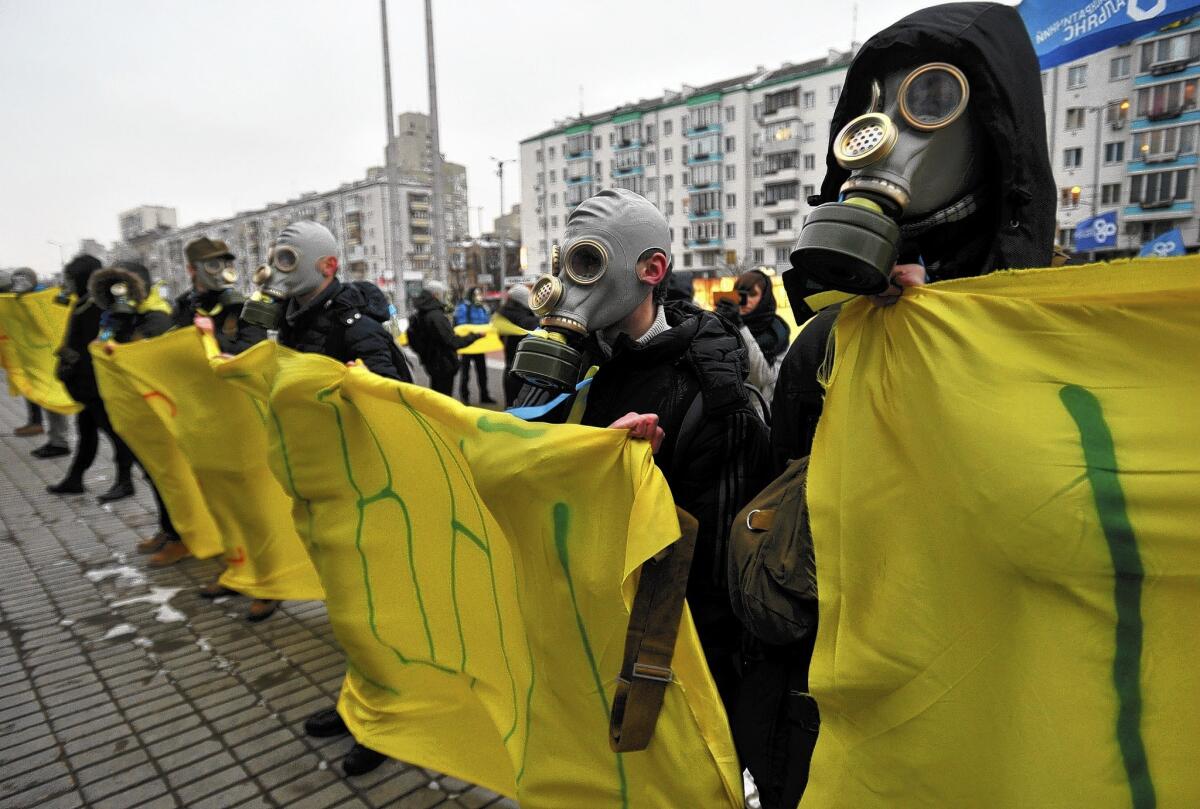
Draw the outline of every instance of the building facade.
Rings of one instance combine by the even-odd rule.
[[[397,125],[392,143],[386,148],[386,160],[393,162],[402,177],[427,185],[432,182],[432,140],[429,117],[421,112],[406,112],[397,116]],[[447,242],[467,239],[469,235],[468,204],[468,186],[465,166],[443,160],[443,203],[445,214],[445,231]]]
[[[562,239],[567,216],[578,203],[605,187],[625,187],[642,194],[657,205],[670,222],[675,270],[719,274],[762,265],[784,271],[800,228],[811,209],[806,199],[820,188],[830,134],[829,125],[853,52],[830,52],[826,58],[769,71],[764,69],[702,87],[690,87],[600,113],[566,121],[521,142],[521,233],[528,272],[547,272],[551,247]],[[1200,22],[1197,18],[1042,73],[1048,147],[1058,190],[1058,242],[1071,251],[1075,225],[1096,214],[1117,211],[1118,238],[1094,257],[1135,254],[1146,241],[1179,227],[1190,250],[1200,244],[1200,228],[1195,211],[1200,69]]]

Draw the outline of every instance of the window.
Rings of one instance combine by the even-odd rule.
[[[545,176],[545,172],[538,172],[536,178],[536,187],[540,189],[544,184]]]
[[[555,216],[551,216],[550,221],[551,219],[551,227],[557,227],[558,225],[558,218],[555,214]]]
[[[1104,163],[1109,164],[1118,163],[1124,161],[1124,141],[1119,141],[1104,144]]]
[[[1141,223],[1140,231],[1142,243],[1149,242],[1163,235],[1178,226],[1178,222],[1174,220],[1162,220],[1164,221],[1146,222]]]
[[[755,191],[753,197],[753,207],[761,207],[763,203],[764,193],[760,191]]]
[[[1082,148],[1076,147],[1072,148],[1064,149],[1063,168],[1079,168],[1082,164]]]
[[[713,162],[695,166],[691,171],[691,185],[694,187],[702,187],[720,181],[720,164]]]
[[[669,240],[673,243],[675,239],[674,228],[668,228],[669,236]]]
[[[539,148],[536,150],[535,157],[536,161],[540,162],[544,160],[544,155],[543,150]]]
[[[1078,207],[1081,195],[1081,189],[1078,185],[1070,188],[1065,188],[1060,190],[1060,207],[1066,208],[1069,207]]]
[[[711,154],[715,154],[719,151],[720,143],[720,136],[717,134],[708,134],[701,137],[691,139],[688,146],[683,147],[684,151],[682,158],[686,160],[689,154],[695,159],[704,158]]]
[[[664,203],[664,215],[670,216],[674,214],[674,202],[669,200]]]
[[[563,174],[564,180],[569,181],[577,181],[587,176],[591,166],[590,162],[586,161],[572,161],[565,166]]]
[[[725,122],[734,122],[736,117],[736,108],[732,106],[724,107],[724,118]]]
[[[806,201],[815,194],[815,185],[807,184],[803,186],[803,196]]]
[[[752,251],[752,259],[753,263],[761,265],[764,259],[764,253],[762,248],[754,248]]]
[[[765,235],[764,220],[754,220],[752,224],[753,232],[754,235]]]
[[[555,146],[550,146],[548,152],[549,157],[552,161],[555,157]]]
[[[815,170],[815,155],[811,154],[805,154],[803,160],[803,166],[805,170]]]
[[[763,115],[765,106],[763,102],[757,102],[752,105],[752,117],[759,120]]]
[[[598,149],[602,148],[603,144],[603,138],[597,135],[593,137],[593,148]]]
[[[778,217],[775,221],[775,226],[777,231],[784,230],[791,230],[793,221],[791,217]]]
[[[663,163],[671,163],[673,159],[673,152],[672,148],[663,148]]]
[[[590,184],[586,183],[581,183],[570,187],[565,191],[563,196],[564,202],[567,206],[574,206],[579,204],[592,194]]]
[[[836,104],[839,99],[841,91],[841,85],[834,85],[829,88],[829,104]]]
[[[1190,185],[1191,169],[1159,172],[1130,176],[1129,203],[1140,204],[1144,207],[1164,207],[1174,201],[1188,199],[1190,195]]]
[[[719,105],[714,103],[701,106],[694,107],[689,110],[687,118],[688,124],[692,130],[698,130],[719,123]]]
[[[553,193],[550,196],[550,207],[557,207],[557,194]]]
[[[617,137],[618,145],[622,147],[627,147],[639,142],[641,137],[641,121],[635,121],[619,125],[617,131]]]
[[[693,261],[693,257],[691,252],[685,252],[683,258],[683,265],[686,269],[692,267]]]
[[[1086,111],[1083,107],[1073,107],[1066,110],[1065,123],[1065,130],[1070,131],[1084,128]]]
[[[803,94],[803,108],[807,109],[811,109],[815,107],[815,91],[805,91]]]
[[[674,176],[669,174],[664,176],[663,180],[664,186],[664,190],[669,191],[673,190],[674,180]]]
[[[1176,81],[1137,90],[1136,111],[1137,117],[1147,117],[1156,120],[1176,117],[1183,112],[1195,109],[1197,105],[1197,79],[1189,79],[1185,81]]]
[[[711,191],[695,194],[690,197],[690,207],[692,215],[697,216],[705,216],[711,213],[720,211],[721,194],[717,191]]]
[[[730,181],[736,180],[736,165],[726,165],[725,168],[725,180]]]
[[[689,172],[685,171],[680,173],[680,182],[681,186],[688,186],[688,173]]]
[[[697,222],[694,227],[694,240],[703,243],[721,239],[720,222],[715,220]]]
[[[612,147],[615,145],[615,132],[609,131],[609,146]]]
[[[775,264],[783,264],[788,263],[791,250],[789,247],[781,247],[777,246],[774,250],[775,260]]]
[[[595,176],[599,177],[603,175],[602,165],[602,161],[595,161]]]
[[[805,123],[803,126],[803,141],[809,141],[814,140],[815,124],[811,123]]]
[[[616,153],[612,161],[613,171],[633,168],[641,165],[641,152],[637,150],[625,150]]]
[[[651,177],[646,179],[646,186],[647,192],[656,192],[658,189],[658,177]]]
[[[1064,248],[1070,248],[1074,245],[1073,236],[1073,228],[1063,228],[1058,230],[1058,236],[1057,241],[1058,245]]]
[[[648,124],[645,129],[645,142],[650,143],[654,142],[655,126],[652,124]]]
[[[1134,159],[1156,162],[1173,159],[1178,155],[1193,154],[1197,151],[1196,124],[1167,128],[1135,133],[1133,143]]]
[[[725,137],[725,146],[724,153],[729,154],[736,152],[736,139],[732,136]]]
[[[1120,100],[1109,102],[1105,108],[1105,123],[1109,125],[1112,129],[1119,129],[1123,127],[1127,120],[1130,105],[1128,99],[1120,99]]]
[[[656,151],[652,150],[646,150],[644,157],[644,161],[645,165],[655,165],[656,163],[657,155]]]
[[[685,145],[681,147],[681,160],[685,162],[689,160],[689,146]],[[697,155],[698,158],[702,155]],[[706,154],[702,156],[708,156]]]
[[[1150,72],[1155,66],[1163,66],[1173,62],[1183,62],[1195,60],[1200,54],[1200,32],[1189,32],[1181,35],[1166,37],[1141,45],[1139,72]]]
[[[735,238],[736,234],[736,228],[735,223],[726,223],[725,228],[725,238]]]
[[[1102,184],[1101,191],[1101,205],[1121,204],[1121,183]]]
[[[567,157],[577,157],[590,148],[591,140],[591,134],[581,134],[568,137],[564,149],[564,155]]]
[[[1126,78],[1130,75],[1131,63],[1131,56],[1126,55],[1110,59],[1110,81],[1113,81]]]
[[[556,182],[556,170],[551,169],[549,173],[549,178],[551,183]]]
[[[767,185],[764,190],[765,196],[765,204],[769,205],[788,200],[794,200],[798,198],[799,194],[799,187],[797,183],[793,182],[773,185]]]
[[[771,175],[778,173],[780,170],[797,168],[799,154],[793,150],[788,152],[781,152],[768,155],[765,161],[765,175]]]
[[[726,194],[726,209],[736,209],[736,194]]]
[[[612,185],[616,188],[622,188],[639,194],[643,194],[644,178],[640,175],[633,175],[631,176],[615,178]]]
[[[665,136],[670,136],[673,131],[673,121],[669,119],[662,122],[663,134]]]
[[[799,90],[795,88],[767,94],[764,98],[764,113],[769,115],[783,108],[788,107],[798,106],[799,100]]]
[[[752,173],[753,177],[758,178],[762,176],[764,168],[764,164],[763,161],[758,161],[752,164]]]
[[[1085,86],[1087,82],[1087,64],[1068,67],[1067,75],[1067,89],[1077,89]]]
[[[1047,92],[1048,82],[1048,74],[1044,72],[1041,75],[1041,80],[1042,92],[1044,96]]]

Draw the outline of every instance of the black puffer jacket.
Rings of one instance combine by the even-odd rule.
[[[222,305],[219,301],[220,293],[215,291],[200,292],[195,290],[190,290],[176,297],[173,326],[181,328],[191,326],[196,316],[207,316],[213,321],[214,335],[222,352],[227,354],[236,355],[267,338],[267,331],[259,326],[241,320],[242,304]]]
[[[527,330],[532,330],[537,328],[539,324],[539,317],[533,313],[531,309],[518,301],[511,298],[502,305],[497,314],[507,319],[516,325]],[[524,338],[521,336],[507,336],[503,337],[505,357],[505,368],[511,367],[518,344]]]
[[[62,345],[57,350],[58,360],[56,375],[73,399],[81,403],[99,402],[100,398],[88,345],[99,335],[102,312],[88,294],[88,282],[92,274],[101,268],[100,260],[85,254],[74,258],[64,269],[64,279],[67,285],[78,296],[72,308]]]
[[[383,326],[389,317],[386,298],[379,289],[365,282],[345,284],[334,278],[328,287],[302,308],[295,300],[289,301],[285,319],[278,333],[278,343],[302,352],[323,354],[343,362],[361,360],[369,370],[378,375],[405,382],[412,382],[411,372],[392,336]]]
[[[460,362],[457,350],[473,343],[476,336],[460,337],[454,333],[442,302],[427,291],[422,291],[413,301],[415,313],[410,320],[408,331],[409,344],[417,354],[429,377],[452,375],[458,371]]]

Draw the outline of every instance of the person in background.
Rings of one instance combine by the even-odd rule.
[[[474,367],[478,384],[481,403],[487,404],[496,403],[489,393],[486,360],[484,353],[461,356],[460,389],[460,400],[465,404],[470,404],[469,385],[470,368]],[[482,291],[477,287],[471,287],[463,300],[456,306],[454,314],[454,325],[488,325],[490,321],[490,314],[483,302]]]
[[[498,312],[498,314],[520,328],[530,331],[538,327],[538,319],[530,307],[530,292],[528,287],[523,285],[514,285],[508,291],[507,299]],[[523,336],[510,335],[503,338],[505,359],[504,378],[504,390],[505,408],[511,407],[522,385],[521,379],[509,375],[517,347]]]
[[[454,378],[460,367],[458,350],[476,341],[481,336],[476,334],[461,336],[456,335],[450,325],[444,302],[448,289],[444,283],[437,281],[427,281],[413,303],[414,313],[411,317],[407,333],[410,345],[418,356],[430,379],[430,387],[435,391],[451,397],[453,393]]]
[[[223,241],[201,237],[190,242],[185,246],[186,269],[193,286],[175,300],[174,326],[182,328],[195,324],[213,336],[224,354],[235,355],[265,339],[268,335],[263,327],[240,320],[244,301],[235,286],[238,278],[234,255]],[[196,319],[207,319],[206,323]]]
[[[785,321],[776,314],[777,307],[770,277],[758,270],[749,270],[738,277],[735,288],[741,299],[736,303],[729,299],[721,299],[715,308],[716,312],[737,326],[747,348],[749,373],[748,380],[761,394],[766,402],[771,401],[780,366],[789,344],[790,331]]]
[[[31,451],[33,457],[43,459],[65,456],[70,454],[68,439],[68,417],[48,410],[45,415],[48,427],[48,440],[46,444]],[[7,283],[7,289],[0,289],[19,295],[44,289],[44,285],[39,283],[35,272],[31,268],[23,267],[12,271]],[[28,422],[14,430],[14,435],[21,437],[33,437],[47,432],[43,427],[43,409],[32,401],[26,399]]]

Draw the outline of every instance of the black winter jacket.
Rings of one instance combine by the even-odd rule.
[[[267,338],[267,331],[261,327],[241,320],[242,303],[225,306],[219,303],[220,292],[188,290],[176,298],[173,325],[181,329],[191,326],[196,316],[207,316],[213,321],[214,335],[222,352],[227,354],[236,355]]]
[[[99,334],[102,311],[87,294],[77,299],[71,310],[63,342],[57,351],[58,359],[56,375],[74,400],[83,404],[100,400],[95,374],[88,346]]]
[[[498,311],[499,315],[504,317],[519,327],[529,330],[537,329],[540,319],[526,306],[515,300],[508,299]],[[505,367],[510,369],[518,345],[524,336],[505,336],[503,340],[505,357]]]
[[[455,334],[445,311],[443,304],[427,292],[422,292],[413,302],[416,311],[410,320],[408,331],[409,344],[417,354],[430,377],[452,375],[458,371],[460,362],[457,350],[473,343],[476,337],[461,337]]]
[[[344,284],[335,278],[329,286],[303,307],[291,300],[283,323],[278,332],[278,343],[302,352],[323,354],[342,362],[360,360],[375,374],[404,382],[412,382],[411,372],[392,336],[382,325],[389,317],[386,299],[376,287],[372,295],[364,282]]]

